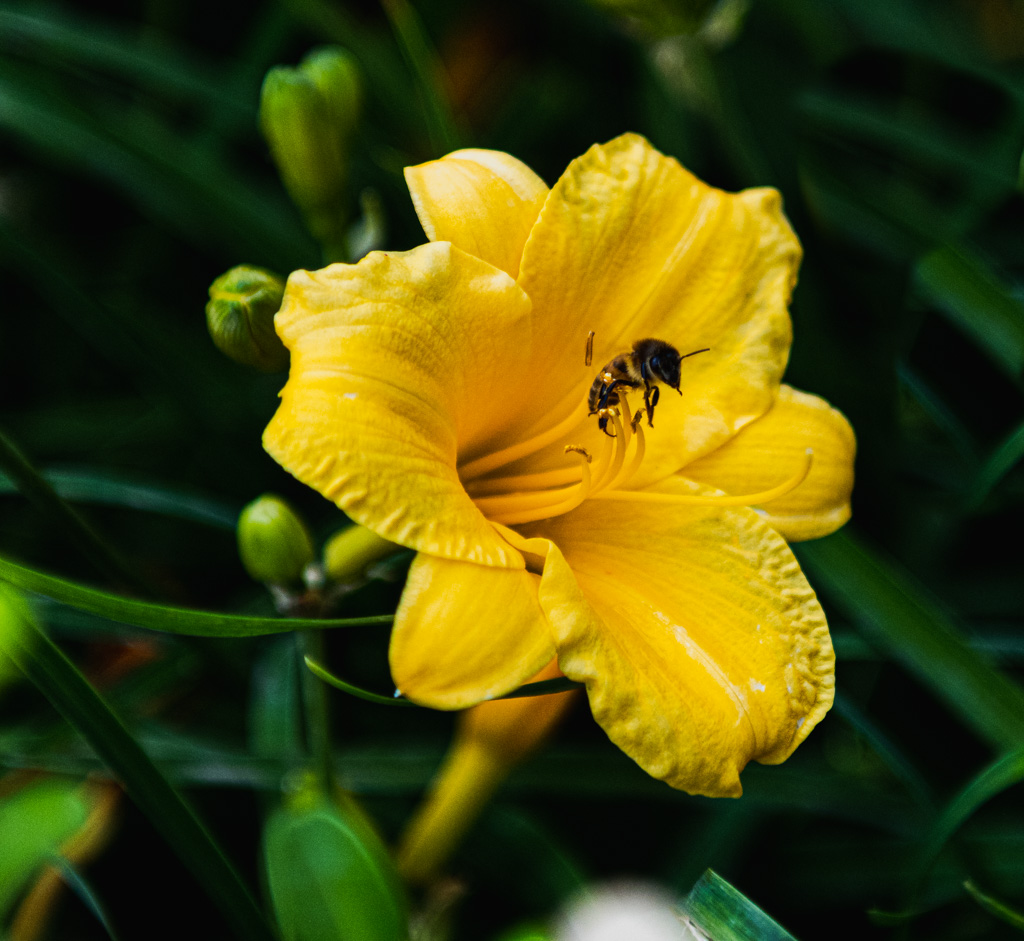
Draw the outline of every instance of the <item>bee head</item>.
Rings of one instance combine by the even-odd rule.
[[[650,369],[654,376],[670,387],[678,391],[680,384],[680,370],[681,356],[676,349],[668,344],[664,344],[662,348],[652,355],[649,360]]]

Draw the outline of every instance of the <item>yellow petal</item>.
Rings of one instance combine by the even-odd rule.
[[[763,188],[732,195],[708,186],[636,135],[626,135],[592,149],[572,163],[551,191],[524,250],[519,282],[534,304],[533,369],[536,380],[530,411],[552,424],[584,399],[599,367],[643,337],[661,338],[685,353],[705,347],[712,349],[683,362],[681,396],[663,388],[638,486],[675,472],[682,464],[714,449],[771,406],[787,359],[791,336],[787,305],[802,252],[783,214],[777,191]],[[595,331],[593,366],[584,366],[584,346],[589,331]]]
[[[517,278],[524,245],[548,193],[548,187],[528,166],[508,154],[488,150],[471,149],[457,151],[441,159],[405,169],[405,175],[416,211],[429,240],[448,241]]]
[[[526,682],[554,657],[554,646],[536,594],[539,577],[522,570],[510,570],[438,558],[421,554],[413,562],[397,613],[390,646],[391,671],[398,690],[415,701],[439,709],[460,709],[503,694]]]
[[[433,554],[499,566],[521,566],[467,496],[455,470],[460,449],[491,433],[504,412],[493,405],[505,398],[510,376],[528,376],[521,339],[529,337],[529,301],[508,275],[444,242],[425,245],[406,253],[372,253],[356,265],[334,265],[317,272],[296,271],[290,278],[275,327],[291,354],[290,372],[279,409],[264,434],[265,449],[288,471],[338,505],[349,516],[387,540]]]
[[[772,764],[786,759],[832,705],[834,658],[824,615],[786,542],[751,510],[591,502],[564,517],[524,528],[528,534],[552,538],[538,596],[555,638],[560,667],[567,676],[586,683],[593,714],[612,740],[652,775],[688,792],[716,796],[739,796],[739,773],[750,759]]]
[[[784,385],[773,407],[722,447],[684,468],[681,476],[733,494],[753,493],[766,490],[791,476],[799,467],[808,448],[813,450],[813,462],[807,479],[791,492],[765,505],[759,511],[765,521],[790,541],[818,538],[834,531],[849,519],[856,442],[853,431],[844,416],[822,399]]]

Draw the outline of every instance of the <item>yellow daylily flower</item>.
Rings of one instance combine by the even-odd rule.
[[[797,747],[833,703],[834,659],[825,618],[785,539],[815,538],[838,528],[848,517],[855,438],[844,417],[822,400],[780,384],[792,337],[787,307],[801,252],[773,189],[728,194],[708,186],[634,134],[594,147],[571,164],[551,190],[525,165],[504,153],[467,149],[406,171],[412,198],[430,242],[405,253],[374,252],[358,263],[292,273],[275,327],[291,354],[291,372],[263,442],[274,459],[380,537],[417,550],[395,620],[389,659],[396,684],[408,698],[436,708],[459,709],[506,693],[555,659],[566,676],[585,683],[593,714],[610,738],[651,774],[691,793],[737,796],[746,762],[780,763]],[[599,416],[588,414],[588,393],[602,365],[648,336],[686,352],[709,349],[683,361],[678,395],[664,387],[650,428],[628,389]],[[593,363],[583,359],[589,333],[594,332]]]

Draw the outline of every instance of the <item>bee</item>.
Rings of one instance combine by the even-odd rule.
[[[599,428],[610,436],[614,436],[607,430],[608,416],[603,410],[620,404],[619,390],[644,390],[644,403],[649,427],[653,427],[653,414],[661,394],[656,382],[661,382],[680,393],[680,364],[683,359],[711,349],[704,348],[682,355],[675,347],[663,340],[648,338],[634,341],[632,350],[617,355],[600,370],[589,391],[588,402],[590,415],[600,415]],[[594,332],[588,335],[585,362],[589,367],[592,359]],[[642,413],[638,412],[634,423]]]

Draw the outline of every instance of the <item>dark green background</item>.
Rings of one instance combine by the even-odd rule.
[[[777,185],[806,254],[793,305],[795,337],[788,382],[826,397],[850,418],[859,439],[853,521],[842,534],[798,551],[827,608],[839,651],[838,705],[830,717],[783,767],[748,769],[742,801],[692,799],[649,780],[607,742],[580,706],[547,752],[516,774],[451,866],[468,890],[456,911],[455,939],[491,938],[524,919],[546,917],[579,882],[627,875],[656,879],[681,894],[711,865],[801,938],[1011,938],[1021,933],[987,914],[960,886],[965,877],[1019,911],[1024,904],[1024,800],[1013,783],[969,818],[916,896],[915,869],[938,814],[999,754],[1024,747],[1022,514],[1024,434],[1024,217],[1017,175],[1024,139],[1024,4],[1011,0],[755,0],[731,38],[670,37],[580,0],[501,4],[421,0],[417,7],[448,71],[459,144],[508,150],[551,182],[592,143],[635,130],[716,186]],[[0,4],[0,426],[167,601],[210,609],[270,613],[270,602],[239,566],[230,522],[241,505],[268,489],[289,497],[323,538],[344,521],[323,499],[293,483],[262,451],[259,440],[284,376],[258,376],[220,357],[207,337],[203,313],[209,281],[240,261],[284,271],[319,265],[319,253],[287,199],[255,126],[260,79],[271,64],[296,62],[314,45],[340,42],[361,61],[369,102],[353,151],[352,194],[371,186],[383,200],[389,248],[409,249],[422,239],[399,169],[443,153],[386,19],[375,4],[288,3]],[[245,754],[253,674],[275,658],[278,640],[179,640],[148,635],[141,667],[110,673],[137,633],[48,603],[38,609],[57,640],[120,707],[160,765],[187,790],[255,886],[261,810],[289,757]],[[377,706],[333,695],[340,769],[391,837],[398,832],[447,742],[451,717]],[[141,816],[128,808],[119,837],[86,874],[124,938],[147,936],[149,918],[178,934],[202,921],[220,936],[219,916]],[[0,756],[10,766],[88,767],[91,762],[38,695],[22,687],[2,700]],[[103,582],[57,524],[17,494],[0,495],[0,554],[82,581]],[[329,637],[330,662],[353,681],[387,691],[386,628],[365,628]],[[351,599],[345,614],[388,612],[400,592],[402,562]],[[81,905],[66,904],[53,937],[104,937]],[[868,910],[923,909],[908,926],[886,926]],[[128,508],[124,482],[151,487]]]

